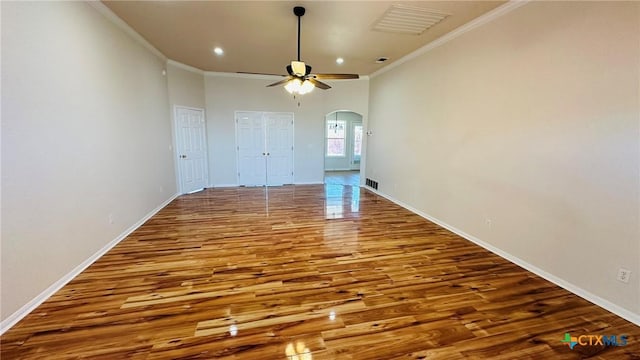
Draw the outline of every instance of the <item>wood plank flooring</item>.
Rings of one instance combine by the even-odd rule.
[[[331,184],[274,188],[243,188],[209,189],[199,193],[179,197],[1,337],[1,359],[288,359],[292,360],[359,359],[640,359],[640,328],[361,188]],[[568,346],[562,342],[566,332],[572,335],[627,335],[627,346]]]
[[[330,185],[338,185],[359,186],[360,182],[360,171],[325,171],[324,183]]]

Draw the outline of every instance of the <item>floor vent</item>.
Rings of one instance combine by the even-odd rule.
[[[378,188],[378,182],[370,179],[368,178],[366,178],[366,186],[367,186],[373,189],[377,190]]]

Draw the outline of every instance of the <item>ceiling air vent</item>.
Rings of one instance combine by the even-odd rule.
[[[372,29],[378,31],[418,35],[422,34],[426,30],[438,23],[450,15],[440,11],[413,6],[401,5],[393,5],[373,24]]]

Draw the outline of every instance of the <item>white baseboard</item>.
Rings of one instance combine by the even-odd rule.
[[[372,188],[365,186],[366,189],[408,210],[450,231],[474,243],[511,262],[557,285],[586,300],[611,312],[639,326],[640,326],[640,315],[617,305],[590,292],[585,290],[580,287],[537,267],[517,257],[473,236],[423,212],[390,196]]]
[[[235,187],[239,187],[239,185],[237,184],[215,184],[208,187],[215,188],[224,188]]]
[[[180,195],[175,194],[167,200],[144,216],[144,217],[107,244],[64,276],[58,280],[30,301],[0,323],[0,336],[8,330],[65,285],[92,264],[116,245],[124,239],[172,201]]]
[[[236,184],[218,184],[209,186],[211,188],[223,188],[236,187],[240,187],[240,185]],[[313,181],[311,182],[294,182],[293,185],[313,185],[324,184],[324,182],[322,181]],[[285,184],[288,185],[290,184]]]

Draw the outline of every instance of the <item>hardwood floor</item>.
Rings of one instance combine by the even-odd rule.
[[[330,185],[338,185],[359,186],[360,182],[360,171],[326,171],[324,178],[324,183]]]
[[[214,189],[179,197],[1,337],[1,359],[180,359],[211,358],[240,359],[514,359],[640,359],[640,328],[359,187],[331,185],[289,186],[278,188],[238,188]],[[567,332],[571,335],[627,335],[627,346],[568,346],[562,342]]]

